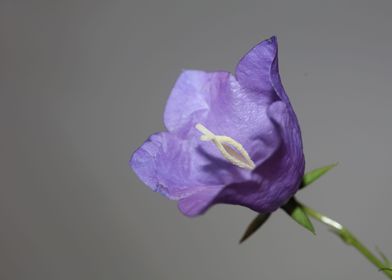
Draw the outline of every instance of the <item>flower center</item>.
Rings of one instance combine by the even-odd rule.
[[[248,153],[241,144],[230,137],[222,135],[216,135],[209,130],[202,124],[198,123],[195,128],[203,134],[200,138],[201,141],[212,141],[221,153],[224,158],[233,164],[241,168],[252,170],[255,168],[255,164],[250,157]]]

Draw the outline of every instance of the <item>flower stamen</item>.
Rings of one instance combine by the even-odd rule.
[[[199,123],[196,125],[196,129],[200,131],[202,134],[200,138],[201,141],[212,141],[221,153],[224,158],[233,164],[241,168],[252,170],[255,168],[255,164],[250,157],[248,153],[240,143],[230,137],[222,135],[216,135],[205,127],[205,126]]]

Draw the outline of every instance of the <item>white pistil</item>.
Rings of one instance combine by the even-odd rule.
[[[255,164],[250,157],[248,153],[241,144],[230,137],[222,135],[216,135],[205,127],[205,126],[199,123],[196,125],[196,129],[200,131],[203,134],[200,138],[201,141],[212,141],[221,153],[223,157],[233,164],[239,167],[251,170],[255,169]]]

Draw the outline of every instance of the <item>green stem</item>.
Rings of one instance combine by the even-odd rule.
[[[356,249],[368,260],[373,264],[381,271],[390,279],[392,279],[392,271],[384,269],[389,265],[383,263],[379,258],[378,258],[368,249],[346,228],[339,223],[324,215],[318,212],[313,209],[301,204],[304,211],[311,217],[326,225],[336,233],[347,245],[351,245]]]

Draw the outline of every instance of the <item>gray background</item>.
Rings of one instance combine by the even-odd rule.
[[[372,248],[377,244],[392,258],[392,171],[392,109],[392,22],[390,1],[165,1],[1,1],[0,7],[0,279],[68,279],[198,279],[386,279],[351,248],[345,246],[323,226],[317,224],[318,235],[314,237],[278,211],[262,230],[240,247],[237,242],[254,213],[246,208],[222,205],[214,207],[204,216],[190,220],[179,213],[174,202],[169,201],[145,187],[128,168],[129,155],[152,133],[163,129],[162,117],[165,101],[181,69],[188,68],[211,70],[222,69],[233,70],[239,58],[254,44],[271,35],[277,35],[280,45],[280,64],[283,81],[301,123],[308,169],[338,161],[340,165],[316,184],[299,195],[302,200],[344,223]]]

